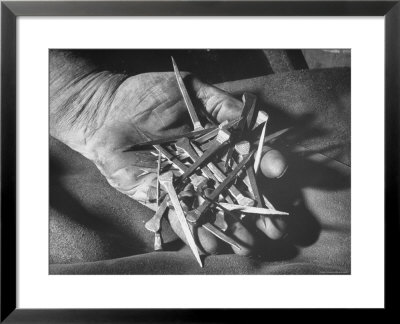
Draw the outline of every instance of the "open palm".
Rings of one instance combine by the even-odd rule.
[[[192,128],[189,116],[173,73],[147,73],[127,78],[118,88],[110,106],[97,130],[86,139],[86,146],[89,153],[87,155],[96,165],[112,186],[121,192],[153,209],[157,208],[151,198],[155,196],[156,176],[156,157],[147,151],[137,152],[124,152],[125,148],[148,139],[163,138],[187,132]],[[205,84],[188,74],[182,74],[193,99],[199,105],[219,123],[238,117],[242,108],[242,103],[225,92],[215,87]],[[249,248],[234,251],[238,253],[247,254],[254,243],[253,235],[239,222],[230,225],[231,234]],[[199,227],[197,235],[201,244],[205,251],[212,253],[216,252],[220,243],[215,237]],[[173,212],[169,212],[169,220],[174,231],[185,241],[185,237]],[[277,230],[271,223],[266,223],[267,227],[264,231],[267,235]]]

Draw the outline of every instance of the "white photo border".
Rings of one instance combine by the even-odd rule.
[[[69,17],[17,17],[17,147],[18,151],[17,248],[17,307],[22,308],[257,308],[384,307],[384,17],[172,17]],[[48,48],[304,48],[351,48],[352,52],[352,240],[351,275],[307,276],[294,275],[196,276],[189,275],[177,276],[138,275],[56,276],[48,274],[48,177],[49,173],[48,122]],[[224,287],[224,297],[209,292],[213,285]],[[156,286],[166,297],[159,300],[153,299]],[[374,213],[367,202],[374,202]],[[373,154],[365,157],[373,147]],[[186,288],[190,287],[190,299]]]

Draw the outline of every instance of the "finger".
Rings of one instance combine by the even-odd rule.
[[[240,243],[241,247],[240,249],[233,247],[232,248],[235,254],[246,256],[246,255],[250,255],[253,249],[255,244],[255,240],[253,236],[241,222],[238,221],[233,223],[229,225],[229,230],[231,234],[236,240],[236,241]]]
[[[286,216],[269,217],[261,216],[256,220],[256,227],[259,229],[267,236],[271,239],[276,240],[281,238],[286,234],[287,226],[287,221],[284,217]]]
[[[279,152],[279,151],[268,146],[264,146],[263,151],[263,155],[260,162],[260,169],[263,175],[268,178],[275,179],[281,178],[286,172],[288,168],[288,164],[286,159],[283,154]]]
[[[200,100],[207,111],[209,113],[220,123],[226,120],[232,120],[240,116],[241,111],[243,105],[241,101],[236,99],[228,93],[214,86],[209,85],[205,83],[194,77],[191,78],[192,86],[195,93],[198,99]]]
[[[260,166],[261,173],[266,177],[272,179],[278,179],[282,177],[286,172],[288,168],[287,160],[279,151],[268,146],[264,146],[263,151],[264,154],[261,159]],[[270,238],[275,240],[281,238],[285,235],[287,227],[287,220],[286,216],[280,216],[268,217],[262,216],[256,219],[256,227],[259,229]]]
[[[216,254],[218,251],[221,245],[220,241],[212,234],[203,228],[201,227],[195,227],[193,233],[196,242],[200,247],[204,251],[209,254]],[[183,232],[181,225],[173,210],[169,210],[168,215],[168,219],[171,226],[175,233],[188,245],[187,239]]]

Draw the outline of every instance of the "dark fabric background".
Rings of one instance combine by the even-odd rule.
[[[261,184],[262,189],[278,209],[291,212],[288,236],[284,240],[275,242],[265,239],[255,257],[243,257],[228,253],[205,257],[205,268],[199,267],[188,248],[184,247],[165,223],[163,236],[167,244],[165,252],[153,252],[153,235],[144,228],[144,223],[153,215],[152,211],[113,189],[109,185],[92,163],[57,140],[50,138],[50,274],[251,274],[350,273],[350,160],[350,69],[345,68],[292,72],[265,76],[225,83],[218,86],[240,97],[244,91],[254,92],[258,97],[262,108],[270,114],[269,133],[284,127],[292,127],[291,131],[274,145],[286,154],[291,164],[288,172],[283,179],[265,181]]]
[[[176,50],[165,49],[155,50],[154,49],[148,50],[144,49],[138,50],[103,50],[96,49],[92,50],[73,50],[78,57],[86,58],[101,70],[108,70],[112,72],[133,75],[149,72],[157,72],[172,71],[171,56],[173,56],[177,63],[180,71],[189,71],[204,81],[210,83],[218,83],[272,74],[273,71],[263,51],[251,49],[249,50],[231,49],[206,50],[202,49]]]

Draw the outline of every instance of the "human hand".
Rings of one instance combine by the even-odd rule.
[[[84,140],[73,147],[93,161],[101,172],[115,189],[148,206],[154,210],[156,206],[155,202],[157,174],[156,175],[157,158],[148,151],[139,151],[123,152],[128,146],[148,140],[142,134],[152,139],[169,137],[173,135],[182,134],[191,130],[191,123],[174,75],[173,73],[146,73],[127,78],[116,90],[111,103],[106,110],[97,113],[101,118],[94,124],[97,126],[83,132]],[[181,73],[193,98],[219,123],[236,118],[240,115],[243,103],[216,87],[205,84],[188,74]],[[229,233],[243,243],[244,248],[235,252],[241,254],[248,254],[255,243],[254,235],[240,222],[230,224]],[[257,222],[257,227],[269,237],[275,239],[283,235],[285,224],[283,220],[266,218],[264,222]],[[203,228],[199,227],[197,237],[204,250],[209,253],[217,252],[221,242]],[[171,210],[168,216],[171,226],[180,238],[187,241],[174,214]],[[101,105],[99,109],[105,109]]]

